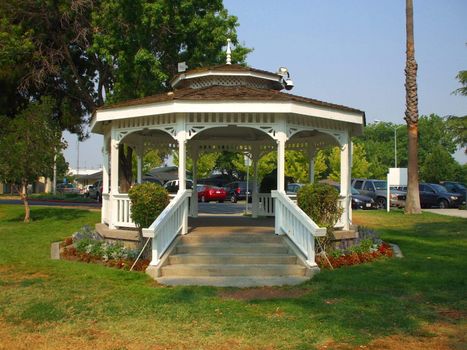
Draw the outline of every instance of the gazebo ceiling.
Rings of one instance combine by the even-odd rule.
[[[274,141],[267,133],[257,129],[246,127],[238,127],[235,125],[230,125],[226,127],[221,127],[211,128],[200,132],[193,137],[192,141],[213,141],[222,140],[226,142],[230,141],[240,141],[245,143],[257,141],[268,142],[269,140],[272,144]]]

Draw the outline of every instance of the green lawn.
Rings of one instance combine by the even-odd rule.
[[[264,300],[238,300],[221,298],[218,288],[200,287],[160,287],[143,273],[132,273],[91,264],[49,260],[50,243],[64,238],[85,224],[98,222],[99,213],[86,210],[32,207],[32,224],[22,224],[22,206],[0,206],[0,340],[0,349],[6,348],[155,349],[311,349],[345,343],[351,348],[369,344],[369,348],[379,348],[377,341],[386,341],[398,349],[407,337],[425,345],[433,341],[442,342],[446,348],[466,348],[465,333],[467,250],[467,220],[429,214],[406,216],[400,212],[354,212],[354,221],[379,230],[383,239],[399,244],[405,259],[389,259],[363,265],[322,272],[304,285],[281,289],[292,292],[304,291],[301,297]]]

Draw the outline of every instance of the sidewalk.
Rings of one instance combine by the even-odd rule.
[[[428,212],[437,214],[451,216],[463,218],[467,218],[467,210],[461,210],[454,208],[452,209],[423,209],[424,212]]]

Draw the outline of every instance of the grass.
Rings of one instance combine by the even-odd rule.
[[[218,288],[204,287],[160,287],[143,273],[131,273],[101,266],[76,262],[49,260],[50,243],[68,236],[83,225],[97,223],[100,213],[82,210],[38,207],[32,209],[33,223],[22,224],[22,206],[0,206],[0,340],[0,348],[33,348],[166,349],[311,349],[333,344],[341,350],[346,343],[352,348],[382,339],[413,338],[423,343],[439,336],[440,325],[448,325],[451,329],[465,329],[466,293],[467,250],[466,229],[467,220],[425,213],[418,216],[406,216],[400,212],[364,211],[354,212],[354,222],[379,230],[384,239],[398,244],[405,255],[405,259],[389,259],[363,265],[322,272],[303,285],[281,288],[293,292],[298,290],[306,292],[302,297],[262,300],[239,300],[220,298]],[[446,348],[467,346],[460,330],[445,338]]]

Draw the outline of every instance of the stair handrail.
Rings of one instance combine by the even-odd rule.
[[[275,190],[270,192],[275,201],[275,232],[279,235],[286,234],[299,250],[305,255],[307,263],[310,267],[316,266],[315,257],[314,241],[315,237],[322,237],[326,235],[326,228],[321,228],[295,203],[290,199],[284,191],[279,191]]]
[[[183,234],[187,233],[188,205],[188,199],[192,194],[192,190],[180,190],[177,194],[170,202],[167,206],[149,227],[142,230],[143,236],[152,238],[152,258],[151,265],[157,265],[159,262],[161,257],[179,233]]]

